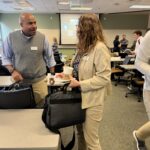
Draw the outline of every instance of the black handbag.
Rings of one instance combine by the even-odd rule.
[[[82,123],[85,121],[85,110],[81,108],[81,92],[75,90],[71,91],[67,91],[67,88],[68,84],[65,84],[62,91],[56,91],[55,93],[49,94],[46,96],[45,100],[44,111],[43,109],[42,119],[45,124],[46,127],[52,131],[56,133],[60,133],[58,129],[66,127],[71,126]],[[71,150],[74,144],[75,140],[75,133],[74,131],[73,138],[69,144],[65,147],[64,147],[62,143],[61,146],[62,150]]]
[[[49,128],[50,130],[62,128],[78,124],[83,123],[85,120],[85,109],[84,111],[81,107],[81,93],[73,90],[74,91],[67,91],[67,85],[65,85],[62,91],[56,91],[55,93],[49,94],[46,96],[44,108],[42,116],[42,119],[48,129]]]
[[[0,90],[0,109],[15,109],[30,108],[34,108],[36,105],[34,98],[32,87],[32,85],[23,83],[13,83],[13,84]]]

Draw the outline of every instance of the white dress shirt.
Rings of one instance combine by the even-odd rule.
[[[135,50],[135,54],[137,54],[139,47],[143,40],[143,37],[141,36],[137,38],[139,39],[136,40]]]
[[[138,70],[145,75],[144,89],[146,90],[150,90],[150,31],[149,31],[142,40],[142,42],[139,47],[138,50],[135,62],[135,65]]]

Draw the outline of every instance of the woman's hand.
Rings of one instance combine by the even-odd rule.
[[[57,78],[64,78],[64,76],[65,76],[63,72],[61,73],[56,73],[55,76]]]
[[[70,83],[69,86],[73,88],[76,87],[80,87],[80,82],[76,80],[76,79],[71,77],[70,79]]]

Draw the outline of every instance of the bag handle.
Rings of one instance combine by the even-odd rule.
[[[8,90],[10,90],[15,87],[19,87],[20,85],[19,84],[23,82],[21,81],[17,81],[15,82],[10,85],[9,84]]]
[[[70,83],[65,83],[63,87],[62,88],[64,94],[67,94],[67,89]],[[81,89],[77,87],[78,88],[72,88],[72,91],[76,92],[74,93],[79,93],[80,92],[81,94]]]
[[[67,93],[67,89],[70,83],[65,83],[62,88],[63,89],[63,93],[66,94]]]

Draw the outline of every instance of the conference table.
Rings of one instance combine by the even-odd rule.
[[[111,62],[123,62],[124,60],[124,58],[118,57],[111,57]]]
[[[136,69],[135,65],[133,64],[129,64],[125,65],[120,65],[120,67],[126,70],[132,70]]]
[[[66,84],[70,82],[70,80],[69,80],[58,78],[54,76],[49,73],[48,73],[46,81],[47,82],[48,90],[49,93],[52,93],[58,90]],[[49,81],[52,79],[53,79],[53,82]]]
[[[14,83],[15,82],[12,78],[12,76],[0,76],[0,87],[5,87],[10,85]],[[55,78],[56,79],[53,85],[50,84],[47,80],[49,80],[50,77],[46,77],[49,79],[45,80],[45,83],[46,81],[48,86],[63,86],[66,82],[67,81],[68,83],[68,80],[63,80],[59,79]]]
[[[123,63],[125,59],[126,58],[116,57],[111,57],[111,67],[115,67],[117,64],[117,66]],[[132,55],[128,56],[131,57],[131,60],[129,61],[134,62],[135,60],[135,59]]]
[[[13,81],[12,76],[0,76],[0,87],[3,87],[11,85],[13,82],[14,84],[14,79]]]
[[[125,58],[117,57],[111,57],[111,62],[122,62],[126,59]],[[135,60],[135,59],[132,55],[128,56],[131,57],[131,60],[129,61],[134,62]]]
[[[0,109],[0,139],[2,139],[0,142],[0,150],[9,150],[13,149],[30,150],[55,150],[59,149],[60,144],[58,144],[59,142],[59,135],[53,133],[46,129],[41,119],[42,111],[42,109],[20,109],[14,110],[8,109],[10,110],[4,110]],[[63,128],[59,131],[61,132],[61,137],[64,145],[66,146],[70,141],[71,138],[72,140],[73,132],[74,128],[72,126],[70,127]],[[8,86],[14,82],[11,77],[12,76],[0,76],[0,87],[3,87]],[[55,82],[55,84],[51,85],[46,81],[48,85],[48,87],[60,87],[64,85],[64,83],[59,82]],[[76,147],[76,143],[73,149]]]
[[[45,126],[41,119],[42,111],[44,110],[40,109],[10,109],[8,110],[0,109],[0,150],[2,149],[9,150],[13,149],[30,150],[57,150],[58,148],[59,139],[59,135],[49,131]],[[3,87],[11,85],[14,81],[11,76],[0,76],[0,87]]]
[[[42,111],[44,110],[40,109],[16,109],[2,110],[1,108],[0,113],[0,150],[9,150],[13,149],[17,150],[21,149],[22,150],[56,150],[58,149],[59,141],[59,135],[52,132],[47,129],[41,119]]]

